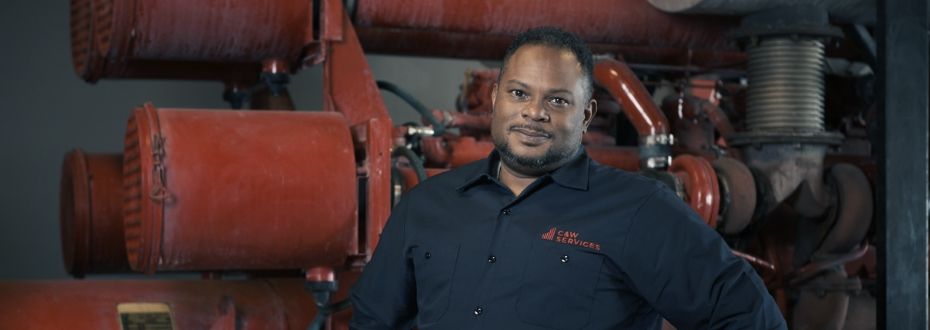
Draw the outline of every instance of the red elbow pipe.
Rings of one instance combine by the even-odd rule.
[[[652,100],[650,94],[632,71],[625,63],[611,59],[598,61],[594,66],[594,77],[597,83],[604,88],[623,106],[623,110],[636,129],[640,137],[668,134],[669,130],[668,120]]]

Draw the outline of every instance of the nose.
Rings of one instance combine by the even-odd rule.
[[[548,122],[550,118],[548,112],[545,108],[542,100],[538,102],[528,102],[526,106],[523,108],[522,113],[523,118],[539,122]]]

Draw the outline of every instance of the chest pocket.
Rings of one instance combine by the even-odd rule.
[[[418,319],[421,327],[440,320],[448,308],[456,263],[458,258],[459,246],[421,245],[411,250],[414,267],[414,273],[416,285],[416,294],[418,310]]]
[[[561,244],[539,241],[534,247],[527,265],[519,295],[516,304],[517,314],[524,322],[542,327],[558,329],[578,329],[584,327],[588,322],[597,284],[603,262],[603,256],[568,246],[560,246]]]

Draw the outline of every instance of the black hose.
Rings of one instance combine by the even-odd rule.
[[[440,136],[445,132],[446,128],[432,113],[432,112],[415,98],[395,85],[389,82],[378,80],[376,82],[379,89],[385,90],[390,92],[401,98],[418,112],[432,125],[434,132],[433,136]]]
[[[424,167],[423,162],[413,151],[405,147],[401,146],[395,148],[391,155],[393,157],[402,157],[407,158],[414,170],[418,178],[418,182],[422,182],[427,179],[427,175]]]
[[[324,328],[325,322],[328,316],[345,309],[351,306],[351,301],[347,299],[340,302],[334,303],[327,306],[323,307],[318,306],[318,311],[316,315],[310,324],[307,329],[310,330],[321,330]]]

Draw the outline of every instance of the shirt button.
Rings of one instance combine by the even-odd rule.
[[[478,316],[482,314],[483,312],[483,308],[479,306],[477,306],[473,311],[473,315],[476,316]]]
[[[490,263],[495,263],[497,259],[496,256],[491,255],[491,256],[488,257],[487,262]]]
[[[503,214],[508,216],[512,214],[512,211],[509,209],[504,209],[502,212]]]
[[[569,256],[567,255],[562,255],[560,259],[561,262],[563,263],[567,263],[569,260]]]
[[[431,258],[431,254],[430,252],[426,252],[424,256],[426,259],[430,259]]]

